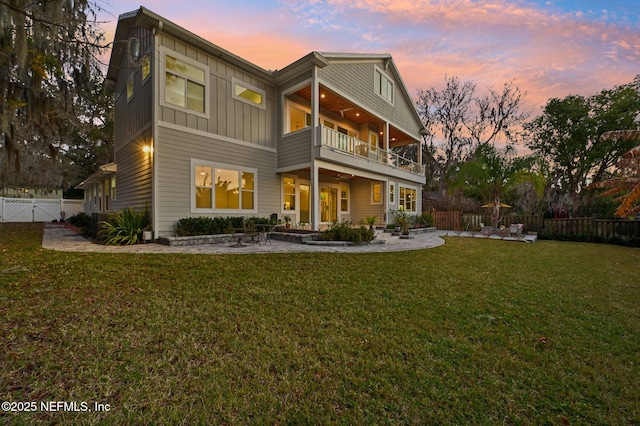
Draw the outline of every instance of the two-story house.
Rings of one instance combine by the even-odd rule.
[[[85,181],[86,211],[112,211],[126,207],[151,208],[155,237],[173,235],[178,219],[191,216],[289,216],[294,224],[305,224],[313,230],[337,221],[348,220],[356,223],[368,216],[377,215],[379,224],[392,220],[391,212],[398,209],[421,214],[421,197],[425,176],[421,156],[423,125],[390,54],[358,54],[313,52],[279,71],[264,70],[144,8],[119,16],[107,77],[107,88],[115,94],[115,161]],[[392,147],[415,144],[418,158],[408,159],[395,154]]]

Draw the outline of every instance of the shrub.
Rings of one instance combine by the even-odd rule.
[[[371,242],[375,237],[374,231],[362,226],[356,228],[351,226],[351,222],[343,222],[334,224],[330,229],[320,234],[319,239],[326,241],[349,241],[355,243],[360,243]]]
[[[81,229],[83,234],[87,235],[91,233],[92,223],[92,217],[84,212],[80,212],[75,215],[68,218],[67,221],[71,224]]]
[[[101,222],[102,227],[98,235],[106,245],[128,245],[135,244],[141,241],[142,234],[143,230],[148,229],[150,225],[150,215],[148,209],[140,212],[128,207],[113,214],[105,221]]]
[[[418,222],[419,226],[428,227],[432,227],[434,223],[434,219],[432,214],[425,212],[419,216],[419,218]]]
[[[270,223],[270,218],[254,217],[247,218],[240,216],[235,217],[191,217],[179,219],[176,225],[176,231],[179,236],[216,235],[215,234],[233,233],[234,229],[244,228],[243,227],[245,221],[251,221],[255,224],[263,224]]]

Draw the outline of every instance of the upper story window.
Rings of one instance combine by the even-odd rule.
[[[374,77],[374,89],[376,93],[390,103],[393,104],[394,89],[394,85],[392,81],[383,71],[376,67]]]
[[[127,93],[127,101],[129,101],[133,98],[134,92],[134,80],[133,75],[132,75],[128,77],[126,89]]]
[[[164,95],[161,99],[163,104],[171,107],[185,110],[189,112],[197,113],[204,116],[206,112],[208,79],[209,73],[207,67],[173,52],[167,52],[163,55],[164,61]]]
[[[147,81],[150,75],[151,71],[151,66],[150,59],[149,55],[147,55],[141,59],[141,67],[142,77],[143,83]]]
[[[289,128],[288,132],[294,132],[307,127],[310,127],[312,123],[311,117],[311,113],[300,108],[296,105],[289,103]]]
[[[232,95],[233,98],[252,105],[265,109],[266,107],[265,101],[266,95],[265,91],[253,86],[239,80],[234,77],[232,81],[234,89]]]

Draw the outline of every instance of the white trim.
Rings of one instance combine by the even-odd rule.
[[[341,182],[339,185],[339,197],[338,195],[339,208],[338,210],[340,214],[344,214],[347,215],[351,214],[351,200],[352,192],[350,183],[346,182]],[[342,190],[343,186],[347,188],[347,210],[342,210],[342,202],[344,198],[342,196]]]
[[[258,211],[258,171],[256,168],[244,167],[194,158],[190,158],[190,163],[190,209],[191,213],[233,214],[256,214]],[[239,174],[243,172],[253,173],[254,178],[253,201],[253,209],[219,209],[215,207],[215,186],[213,182],[211,187],[212,193],[212,202],[214,205],[212,208],[195,208],[196,202],[195,196],[196,192],[195,178],[194,180],[196,165],[211,167],[212,171],[212,182],[215,175],[215,168],[237,171]],[[241,190],[238,195],[240,206],[242,202]]]
[[[215,140],[232,143],[243,146],[257,149],[269,152],[275,153],[277,149],[260,145],[259,145],[244,141],[223,136],[200,130],[193,129],[172,123],[158,120],[157,125],[164,128],[177,131],[188,133],[202,137]]]
[[[162,46],[159,48],[160,58],[160,70],[159,68],[160,79],[159,103],[163,107],[169,108],[209,119],[211,107],[210,98],[210,93],[211,89],[210,84],[210,68],[206,65],[185,56],[175,51]],[[205,80],[204,85],[204,112],[200,112],[186,107],[182,107],[165,101],[166,77],[166,58],[167,54],[181,61],[200,69],[204,72],[204,76]]]
[[[420,192],[417,186],[408,185],[400,182],[398,184],[398,192],[397,196],[398,202],[398,206],[403,206],[403,210],[408,213],[419,213],[421,210],[421,206],[418,205],[420,198]],[[401,199],[400,196],[401,188],[407,189],[415,191],[416,195],[415,206],[415,210],[407,210],[404,204],[399,203]],[[406,191],[405,193],[405,201],[406,199]]]

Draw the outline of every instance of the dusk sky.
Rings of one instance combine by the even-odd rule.
[[[475,82],[482,92],[489,85],[499,89],[507,80],[513,80],[520,89],[527,92],[526,108],[537,116],[548,99],[575,94],[588,96],[617,85],[631,82],[640,72],[640,8],[637,0],[514,1],[454,0],[295,0],[173,1],[157,0],[141,3],[124,0],[105,0],[104,6],[108,13],[101,18],[111,21],[103,25],[111,42],[118,15],[143,6],[217,45],[267,69],[281,69],[312,51],[374,53],[391,53],[410,94],[415,97],[418,88],[443,87],[445,75]]]

